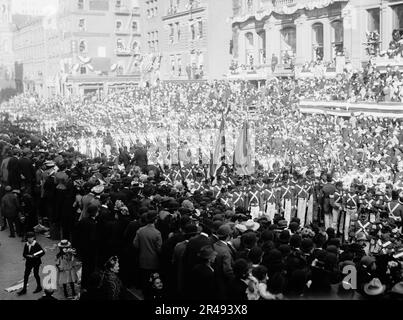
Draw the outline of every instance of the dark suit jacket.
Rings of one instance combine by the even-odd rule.
[[[8,163],[8,168],[7,166],[8,172],[8,184],[14,189],[18,189],[20,188],[21,178],[21,170],[20,166],[19,161],[16,157],[11,157]]]
[[[233,301],[243,301],[248,300],[246,292],[248,287],[247,284],[240,279],[235,279],[231,281],[230,286],[229,284],[228,298]]]
[[[35,242],[35,244],[29,249],[27,242],[24,247],[23,254],[23,256],[26,260],[26,265],[30,265],[34,266],[39,265],[42,263],[41,258],[45,253],[43,249],[39,243]],[[37,254],[36,256],[32,258],[27,256],[30,255],[34,255]]]
[[[91,218],[84,218],[77,223],[73,240],[73,247],[76,248],[81,258],[88,259],[92,257],[96,257],[98,253],[99,243],[99,232],[97,224],[95,220]]]
[[[214,300],[216,297],[217,289],[215,276],[214,271],[207,266],[203,264],[197,264],[192,270],[192,284],[193,289],[190,291],[190,295],[189,297],[193,300],[203,301],[210,300]]]
[[[19,159],[19,164],[21,171],[21,172],[25,178],[26,181],[32,183],[34,180],[35,182],[35,172],[32,161],[31,159],[24,157]]]
[[[143,169],[147,166],[148,163],[147,152],[144,148],[140,148],[136,149],[133,160],[135,165],[136,165]]]
[[[16,194],[12,193],[13,192],[9,192],[5,194],[1,200],[1,206],[0,211],[2,216],[6,218],[15,218],[17,217],[20,210],[20,204]]]

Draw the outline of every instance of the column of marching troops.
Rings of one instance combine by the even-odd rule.
[[[300,227],[310,226],[314,224],[324,226],[326,230],[330,228],[343,237],[344,241],[353,241],[359,237],[366,237],[359,239],[369,241],[369,235],[385,220],[394,228],[400,229],[403,215],[403,195],[391,185],[386,185],[385,192],[373,187],[369,188],[357,180],[347,186],[343,186],[343,182],[337,181],[329,174],[324,174],[318,179],[310,169],[305,174],[295,173],[291,174],[287,171],[279,172],[261,173],[249,178],[232,175],[226,166],[213,184],[208,175],[208,167],[188,166],[183,167],[175,166],[169,169],[165,169],[163,175],[166,183],[173,185],[186,182],[188,189],[193,193],[198,192],[204,195],[209,195],[212,200],[218,202],[228,210],[236,211],[241,208],[250,214],[254,219],[265,218],[270,221],[277,219],[283,219],[289,224],[294,221],[299,221]]]

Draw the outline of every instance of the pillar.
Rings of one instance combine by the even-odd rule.
[[[245,36],[245,30],[244,32],[243,30],[238,33],[238,59],[239,65],[247,64],[246,63],[246,50],[245,41],[246,43]]]
[[[381,43],[381,50],[388,50],[390,41],[392,41],[392,32],[394,27],[393,24],[393,10],[389,5],[388,7],[387,2],[383,2],[380,8],[380,15]]]
[[[273,55],[274,54],[279,58],[279,64],[281,60],[280,57],[280,44],[281,38],[280,29],[280,25],[276,24],[276,20],[273,16],[269,16],[271,17],[265,22],[264,28],[266,32],[266,64],[271,65],[272,54]]]
[[[307,22],[307,18],[305,14],[301,14],[301,16],[295,19],[296,31],[296,56],[295,65],[300,66],[304,64],[308,60],[310,60],[311,52],[311,31]]]
[[[322,21],[323,25],[323,38],[324,52],[324,56],[323,58],[325,62],[331,61],[333,57],[332,56],[332,33],[333,31],[328,18],[327,18]]]

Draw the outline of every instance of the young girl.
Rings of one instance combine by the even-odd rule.
[[[264,266],[258,266],[252,270],[252,275],[257,279],[258,283],[258,290],[260,298],[260,300],[278,300],[283,298],[281,293],[279,294],[273,294],[268,291],[267,286],[268,277],[267,272],[267,268]]]
[[[76,296],[75,288],[75,284],[78,280],[77,273],[78,267],[78,263],[75,257],[75,249],[71,249],[71,243],[67,240],[62,240],[58,245],[60,250],[56,257],[56,266],[59,272],[59,285],[63,285],[64,294],[66,299],[73,298]],[[67,285],[69,285],[71,289],[72,296],[69,296],[67,288]]]

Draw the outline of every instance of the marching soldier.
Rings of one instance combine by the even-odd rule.
[[[313,221],[313,215],[314,195],[314,190],[315,184],[312,170],[308,170],[306,173],[307,194],[308,192],[309,196],[307,200],[307,211],[305,225],[310,225]]]
[[[234,191],[233,194],[233,202],[234,208],[241,207],[245,208],[246,207],[245,194],[243,190],[242,186],[237,186]]]
[[[343,199],[343,203],[345,204],[344,221],[344,231],[343,228],[338,229],[344,234],[344,240],[346,241],[348,240],[350,227],[357,219],[357,215],[359,202],[359,198],[356,192],[355,185],[351,183],[349,190],[345,195]]]
[[[337,181],[335,185],[335,191],[332,204],[332,222],[331,226],[335,231],[339,230],[339,217],[341,216],[341,212],[343,209],[343,195],[344,197],[343,190],[343,184],[341,181]]]
[[[269,221],[273,221],[276,213],[277,213],[278,195],[277,191],[272,180],[268,180],[268,182],[267,186],[263,192],[262,193],[262,203],[265,207],[261,209],[267,217],[268,217]]]
[[[303,227],[305,226],[305,220],[309,195],[309,186],[304,180],[303,176],[299,174],[298,179],[298,181],[295,186],[294,193],[297,200],[297,216],[300,220],[300,226]]]
[[[392,193],[392,200],[391,202],[387,204],[388,214],[390,219],[393,219],[400,227],[403,216],[403,204],[402,206],[403,200],[403,193],[399,195],[397,190],[393,190]]]
[[[330,228],[333,224],[332,213],[332,208],[331,204],[334,200],[334,194],[336,190],[334,185],[332,184],[333,179],[331,175],[327,175],[326,180],[326,184],[323,185],[322,190],[322,196],[323,194],[322,203],[322,211],[324,216],[325,224],[325,229],[326,229]]]
[[[172,176],[173,183],[180,182],[184,181],[183,180],[182,171],[181,173],[181,168],[177,165],[175,165],[172,169],[172,173],[171,178]]]
[[[258,218],[260,215],[260,192],[257,188],[257,186],[253,183],[251,183],[250,191],[249,189],[247,194],[248,204],[248,208],[250,212],[253,219]]]
[[[289,223],[290,223],[292,216],[292,212],[295,207],[295,202],[293,193],[292,186],[288,184],[288,180],[286,176],[285,177],[284,181],[283,179],[283,184],[281,185],[279,193],[280,193],[280,200],[279,198],[280,204],[280,210],[283,214],[284,216],[284,220],[285,220]]]

